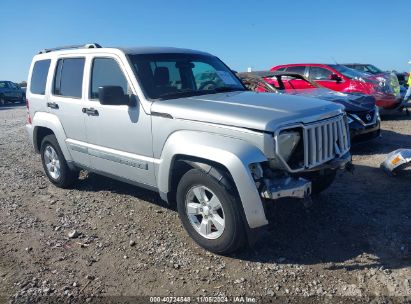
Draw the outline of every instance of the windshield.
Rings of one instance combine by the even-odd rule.
[[[374,74],[378,74],[383,73],[383,71],[376,67],[372,65],[366,65],[366,69],[371,73]]]
[[[150,99],[167,99],[217,93],[219,92],[244,91],[244,87],[229,68],[216,57],[197,54],[185,54],[181,53],[169,54],[151,54],[129,55],[130,60],[134,67],[141,86],[146,95]]]
[[[12,82],[8,82],[9,88],[16,89],[17,88],[16,84]]]
[[[351,79],[357,79],[364,78],[364,74],[353,69],[348,68],[342,65],[329,65],[329,66],[345,76]]]

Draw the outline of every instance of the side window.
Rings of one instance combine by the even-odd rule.
[[[94,58],[92,66],[91,78],[90,89],[90,99],[98,99],[98,91],[99,87],[106,86],[118,86],[122,87],[124,93],[127,94],[128,92],[128,83],[125,77],[118,64],[114,59],[108,58]]]
[[[293,66],[291,67],[287,67],[286,71],[289,72],[298,74],[303,75],[304,75],[305,70],[305,66]]]
[[[65,59],[60,59],[57,64],[54,81],[53,94],[55,95],[67,97],[82,98],[82,88],[84,68],[85,58],[67,58]]]
[[[331,77],[332,73],[330,70],[319,67],[310,67],[309,73],[309,77],[313,80],[330,80],[330,75]]]
[[[30,83],[30,92],[34,94],[38,94],[43,95],[45,94],[45,90],[47,79],[47,77],[50,65],[51,60],[40,60],[35,63],[33,68],[32,75]]]
[[[283,68],[280,68],[276,70],[274,70],[280,72],[281,71],[285,71],[286,69],[286,67],[281,67]]]

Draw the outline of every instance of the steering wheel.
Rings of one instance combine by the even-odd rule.
[[[198,90],[211,90],[218,86],[216,82],[209,80],[211,81],[206,81],[201,84]]]

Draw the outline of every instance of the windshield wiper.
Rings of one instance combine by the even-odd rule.
[[[184,97],[193,96],[202,95],[206,94],[206,91],[203,90],[199,91],[195,91],[191,89],[183,89],[185,90],[181,90],[174,92],[170,92],[162,94],[157,98],[160,99],[164,99],[176,97]]]
[[[222,92],[228,92],[239,91],[243,91],[243,89],[236,87],[223,86],[221,87],[217,87],[211,90],[219,93]]]
[[[170,92],[162,94],[157,98],[159,99],[170,99],[176,97],[181,97],[196,96],[201,95],[214,94],[223,92],[244,91],[243,89],[239,88],[224,86],[222,87],[218,87],[211,90],[200,90],[196,91],[191,89],[180,90],[175,92]]]

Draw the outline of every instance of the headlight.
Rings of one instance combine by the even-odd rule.
[[[347,115],[347,120],[348,124],[350,124],[354,121],[351,117]]]
[[[299,132],[295,131],[285,131],[278,136],[278,147],[280,156],[287,162],[297,145],[301,138],[301,136]]]

